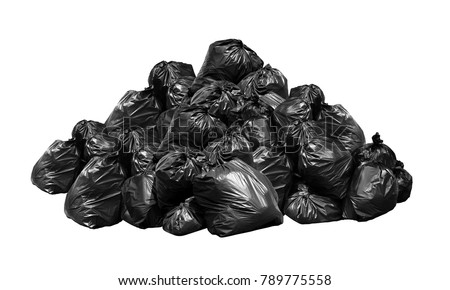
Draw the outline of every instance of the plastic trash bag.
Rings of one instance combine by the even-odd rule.
[[[238,85],[242,91],[248,98],[253,97],[259,98],[259,97],[271,92],[276,94],[285,99],[288,98],[288,82],[285,76],[277,69],[273,68],[268,64],[263,68],[261,68],[256,71],[249,74],[240,81]]]
[[[103,156],[108,155],[112,153],[119,153],[121,145],[118,137],[110,136],[106,134],[101,133],[95,135],[87,140],[85,147],[85,150],[83,155],[86,159],[88,161],[95,156]]]
[[[220,164],[222,164],[235,158],[235,157],[239,158],[248,164],[252,165],[253,161],[252,153],[253,149],[253,145],[242,133],[242,127],[237,123],[233,123],[233,125],[225,132],[224,136],[213,141],[205,148],[204,152],[207,157],[209,164],[214,166]]]
[[[376,162],[382,164],[388,168],[393,169],[396,165],[397,161],[395,153],[393,152],[391,148],[384,144],[380,137],[378,131],[372,138],[373,143],[369,143],[362,146],[356,149],[353,154],[357,166],[358,166],[365,162],[370,161]]]
[[[400,203],[405,201],[410,198],[413,183],[413,179],[411,175],[404,169],[404,165],[401,161],[397,161],[395,168],[394,167],[393,172],[397,180],[398,186],[398,196],[397,203]]]
[[[160,114],[157,120],[156,126],[157,134],[159,140],[164,140],[165,137],[170,128],[172,121],[174,117],[177,112],[178,106],[172,108],[165,111]]]
[[[317,86],[313,84],[308,85],[304,85],[292,88],[290,92],[289,99],[299,99],[305,102],[310,105],[312,113],[312,119],[316,121],[319,117],[322,109],[322,105],[325,104],[325,97],[322,90]]]
[[[162,157],[158,162],[155,169],[156,173],[156,194],[159,206],[166,212],[193,195],[192,190],[192,179],[198,174],[202,172],[202,168],[205,166],[206,158],[202,152],[190,151],[172,151]]]
[[[276,126],[273,126],[270,118],[265,117],[261,116],[262,117],[253,117],[248,119],[242,123],[242,133],[253,145],[253,150],[261,146],[265,146],[269,147],[274,146],[277,142],[277,135]]]
[[[235,159],[218,166],[205,173],[194,178],[194,195],[198,204],[200,205],[205,214],[205,218],[208,230],[213,234],[223,237],[246,232],[274,225],[278,225],[282,223],[283,217],[278,207],[277,193],[266,176],[239,159]]]
[[[226,125],[219,119],[209,114],[206,107],[191,105],[193,106],[181,105],[175,112],[168,130],[164,139],[161,143],[160,147],[157,151],[164,151],[172,145],[179,146],[188,147],[192,149],[204,149],[210,141],[212,141],[222,136],[226,129]]]
[[[208,108],[208,113],[213,116],[221,119],[225,124],[229,125],[233,122],[238,119],[238,115],[237,108],[243,98],[242,92],[238,86],[228,81],[215,81],[210,84],[201,88],[191,97],[189,101],[191,105],[204,106]]]
[[[227,39],[214,42],[210,45],[203,64],[199,72],[191,90],[192,94],[200,88],[202,87],[204,81],[203,79],[224,80],[237,84],[248,74],[263,67],[263,62],[256,53],[244,44],[241,40],[233,39]]]
[[[188,77],[189,78],[195,78],[195,73],[191,64],[187,64],[182,62],[172,61],[161,61],[154,66],[150,72],[148,79],[149,86],[162,87],[168,87],[179,79]]]
[[[142,229],[154,227],[159,227],[162,225],[163,215],[161,209],[159,208],[155,194],[154,184],[155,172],[151,170],[146,170],[127,179],[122,186],[122,193],[123,203],[125,208],[122,212],[122,218],[132,225]]]
[[[386,213],[392,210],[396,205],[398,197],[398,184],[394,173],[383,165],[375,162],[366,162],[355,169],[349,189],[345,207],[343,214],[344,218],[353,219],[360,221],[365,221],[373,219]]]
[[[106,121],[105,125],[108,132],[118,131],[120,132],[126,129],[143,128],[144,130],[148,127],[156,124],[157,118],[162,111],[162,105],[156,100],[154,90],[153,88],[148,88],[142,91],[136,91],[130,90],[125,94],[116,106]]]
[[[177,79],[164,90],[163,91],[165,94],[165,109],[167,110],[189,101],[189,90],[195,78],[193,77],[182,77],[184,78]]]
[[[293,220],[301,224],[306,224],[336,221],[340,220],[342,217],[342,212],[339,200],[335,200],[331,198],[315,194],[312,191],[309,187],[300,181],[296,181],[292,192],[287,199],[285,206],[285,214]]]
[[[302,99],[298,98],[292,98],[286,100],[278,106],[276,108],[274,111],[273,116],[275,122],[280,128],[284,127],[293,126],[298,126],[302,122],[306,122],[312,120],[312,113],[311,106],[306,102]]]
[[[133,176],[144,172],[148,167],[152,170],[154,170],[155,165],[153,162],[154,155],[154,151],[153,151],[147,147],[144,147],[134,152],[131,163],[131,175]]]
[[[74,127],[72,131],[72,136],[74,139],[80,152],[83,154],[85,150],[85,145],[88,139],[89,139],[95,135],[102,133],[105,129],[105,125],[99,122],[93,121],[82,120],[77,123]],[[82,156],[83,163],[87,163],[90,158],[86,156]]]
[[[240,115],[243,120],[247,120],[253,118],[257,118],[262,117],[271,118],[275,108],[285,101],[285,99],[274,93],[269,93],[257,98],[244,98],[241,103],[242,103],[238,110]]]
[[[91,159],[78,176],[66,196],[64,208],[66,216],[79,224],[93,229],[116,224],[121,221],[121,206],[122,200],[121,187],[126,178],[126,174],[119,162],[116,154],[112,154],[101,157],[98,156]]]
[[[327,196],[341,199],[345,197],[348,185],[354,168],[352,156],[351,152],[356,148],[362,145],[364,136],[359,126],[350,124],[348,127],[346,123],[341,123],[342,127],[337,127],[335,132],[327,126],[333,126],[325,121],[311,121],[303,125],[311,127],[303,130],[308,133],[302,138],[298,158],[298,172],[304,180],[306,184],[313,188],[318,193]],[[339,132],[339,134],[335,134],[340,128],[345,128]]]
[[[270,148],[262,146],[256,149],[253,153],[253,167],[267,177],[273,186],[277,193],[278,199],[278,205],[280,210],[283,211],[285,199],[291,188],[293,180],[292,165],[288,158],[284,153],[282,149],[274,147]]]
[[[190,197],[184,202],[167,213],[163,221],[163,230],[174,235],[180,236],[192,233],[200,230],[204,228],[206,224],[200,209],[198,205],[195,202],[195,197]]]
[[[32,171],[31,178],[32,183],[40,189],[50,194],[65,193],[69,190],[82,168],[82,164],[80,154],[77,148],[76,143],[73,139],[66,141],[57,140],[52,143],[40,158],[34,166]]]

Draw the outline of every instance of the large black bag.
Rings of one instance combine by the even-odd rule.
[[[270,148],[263,146],[256,149],[253,153],[253,167],[267,177],[276,191],[278,196],[278,205],[280,210],[283,211],[285,199],[291,188],[293,180],[292,165],[288,158],[281,149],[274,147]]]
[[[82,168],[82,164],[80,154],[75,141],[72,139],[68,141],[55,140],[49,147],[40,158],[34,166],[32,171],[31,178],[32,183],[42,190],[50,194],[65,193],[69,190]]]
[[[195,78],[195,73],[191,64],[173,61],[161,61],[154,66],[150,72],[148,79],[149,86],[159,87],[168,87],[179,79],[188,77],[189,78]]]
[[[258,98],[270,92],[275,93],[284,99],[288,98],[288,83],[286,77],[277,69],[273,68],[268,64],[263,68],[259,69],[256,71],[249,74],[240,81],[238,85],[247,98],[254,97]]]
[[[237,84],[248,74],[263,67],[263,62],[254,51],[245,45],[241,40],[233,39],[228,39],[226,40],[216,41],[210,45],[203,64],[191,89],[192,94],[203,86],[205,79],[220,80],[225,80]]]
[[[235,159],[218,166],[206,173],[198,176],[194,179],[193,185],[195,198],[205,213],[205,218],[208,229],[211,233],[223,237],[246,232],[269,226],[282,224],[283,217],[278,207],[277,193],[266,176],[239,159]]]
[[[195,201],[195,197],[190,197],[184,202],[167,213],[163,221],[163,228],[165,231],[174,235],[180,236],[192,233],[200,230],[206,227],[206,223],[202,214],[201,210]]]
[[[397,161],[395,168],[393,170],[395,176],[397,180],[398,186],[398,196],[397,203],[400,203],[405,201],[410,198],[413,183],[413,179],[411,175],[404,169],[404,165],[401,161]]]
[[[298,99],[302,100],[311,106],[312,114],[312,119],[316,121],[319,117],[322,109],[322,105],[325,104],[325,97],[321,89],[317,86],[313,84],[308,85],[304,85],[292,88],[290,92],[289,99]]]
[[[191,105],[196,105],[208,107],[208,113],[213,116],[221,119],[225,124],[229,125],[238,118],[238,107],[243,98],[242,92],[238,86],[228,81],[215,81],[210,84],[201,88],[191,97],[189,101]]]
[[[365,221],[373,219],[386,213],[393,209],[396,205],[398,197],[398,184],[395,175],[390,169],[379,163],[369,161],[361,165],[355,169],[349,189],[347,198],[343,214],[344,218],[353,219],[360,221]]]
[[[287,199],[285,205],[285,214],[295,221],[301,224],[306,224],[336,221],[342,219],[341,201],[315,194],[312,191],[307,185],[298,180],[295,184],[292,192]]]
[[[179,204],[189,197],[193,195],[192,190],[192,179],[198,174],[202,172],[202,168],[205,166],[206,158],[204,154],[200,152],[188,151],[172,151],[162,157],[158,162],[155,169],[156,173],[156,194],[159,206],[166,212]]]
[[[99,122],[93,121],[82,120],[77,123],[74,127],[72,131],[72,136],[75,140],[80,153],[84,153],[87,140],[95,135],[103,132],[105,128],[105,125]],[[85,156],[81,156],[84,163],[88,162],[89,158]]]
[[[111,154],[102,157],[98,156],[91,159],[78,176],[66,196],[64,208],[66,216],[81,225],[91,228],[100,228],[106,226],[111,226],[121,221],[121,206],[122,200],[121,191],[121,187],[126,177],[125,172],[118,160],[117,154]]]
[[[181,105],[174,113],[171,123],[164,139],[161,143],[160,147],[158,151],[166,151],[171,145],[178,146],[189,147],[192,149],[203,149],[207,146],[209,142],[214,140],[222,136],[226,129],[226,125],[219,119],[209,114],[208,109],[202,106],[198,106],[194,105],[190,106],[186,105]]]
[[[356,149],[353,153],[354,159],[357,167],[358,166],[365,162],[372,161],[379,163],[385,166],[390,169],[392,169],[396,166],[397,160],[395,154],[390,147],[384,144],[380,137],[378,131],[372,138],[373,143],[369,143],[362,146]]]
[[[313,188],[314,191],[322,195],[328,196],[341,199],[345,197],[354,167],[351,153],[357,148],[361,147],[365,142],[364,134],[362,130],[350,114],[340,105],[322,105],[321,120],[302,123],[303,131],[302,137],[299,140],[300,148],[298,156],[298,171],[300,175],[304,180],[306,184]]]
[[[154,184],[155,172],[149,169],[143,172],[128,178],[124,183],[122,187],[122,193],[123,203],[125,208],[122,212],[122,218],[129,223],[137,227],[142,229],[154,227],[159,227],[162,225],[163,215],[161,209],[159,208],[155,194]]]
[[[113,132],[115,131],[122,132],[127,129],[141,128],[145,130],[149,127],[155,125],[157,118],[162,111],[162,106],[155,97],[154,88],[150,87],[142,91],[136,91],[130,90],[125,94],[116,106],[106,121],[105,125],[108,132]]]

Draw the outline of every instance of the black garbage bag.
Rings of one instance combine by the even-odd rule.
[[[88,139],[85,146],[85,150],[83,155],[87,161],[88,161],[95,156],[103,156],[108,155],[112,153],[119,153],[121,147],[120,140],[118,137],[111,136],[104,133],[100,133],[95,135]]]
[[[273,115],[274,120],[277,126],[281,128],[291,126],[298,126],[298,124],[312,120],[312,113],[311,106],[306,102],[302,99],[298,98],[291,98],[286,100],[275,108]]]
[[[119,156],[119,160],[121,164],[125,170],[128,176],[132,176],[132,160],[134,153],[143,148],[147,146],[145,132],[143,128],[137,128],[132,130],[126,129],[121,132],[114,132],[118,134],[117,138],[119,139],[120,145]]]
[[[400,203],[405,201],[410,198],[413,183],[413,179],[411,175],[404,169],[404,165],[402,161],[397,161],[395,168],[394,167],[393,172],[397,180],[398,186],[398,196],[397,203]]]
[[[309,187],[298,179],[294,184],[293,191],[286,200],[285,206],[285,214],[293,220],[301,224],[306,224],[336,221],[340,220],[342,217],[341,201],[332,198],[314,194],[310,187]]]
[[[307,132],[300,140],[300,148],[298,156],[298,172],[304,180],[306,184],[313,188],[315,192],[322,195],[341,199],[344,198],[352,175],[353,169],[352,151],[356,148],[364,144],[364,134],[358,125],[354,122],[345,123],[351,118],[340,120],[343,123],[328,123],[328,118],[321,121],[312,121],[303,123],[303,132]]]
[[[208,113],[212,116],[219,118],[226,124],[229,125],[233,122],[238,119],[238,108],[243,98],[243,94],[238,86],[228,81],[213,81],[212,83],[199,89],[189,100],[190,104],[193,105],[204,106],[208,108]]]
[[[79,224],[93,229],[116,224],[121,221],[121,206],[122,200],[121,187],[127,175],[118,160],[117,154],[110,154],[102,157],[98,156],[91,159],[78,176],[66,196],[64,208],[66,216]]]
[[[292,88],[290,92],[289,99],[299,99],[305,102],[310,105],[312,113],[312,120],[318,120],[322,109],[322,105],[325,104],[325,97],[321,89],[317,86],[313,84],[308,85],[304,85]]]
[[[293,168],[290,161],[281,148],[273,147],[270,148],[263,146],[256,149],[253,153],[253,167],[267,177],[276,191],[278,196],[278,205],[280,210],[283,211],[285,199],[291,188],[293,180]]]
[[[161,208],[165,212],[177,206],[189,197],[193,195],[192,190],[192,179],[198,174],[202,172],[202,168],[205,166],[206,158],[202,152],[194,151],[172,151],[162,157],[158,162],[155,169],[156,173],[156,185],[155,185],[158,204]]]
[[[277,205],[277,193],[266,176],[239,159],[235,159],[213,168],[209,171],[194,178],[193,186],[195,199],[205,214],[205,218],[208,230],[213,234],[223,237],[241,233],[247,232],[269,226],[278,225],[283,222],[283,217]]]
[[[157,203],[154,186],[155,172],[149,169],[127,179],[122,186],[122,197],[125,210],[122,210],[122,219],[134,226],[142,229],[162,226],[163,214]]]
[[[210,141],[212,141],[222,136],[226,129],[226,125],[219,119],[209,114],[208,109],[202,106],[198,106],[194,105],[190,106],[186,105],[181,105],[175,112],[168,130],[162,142],[158,151],[166,151],[171,145],[187,147],[194,149],[204,149]]]
[[[268,63],[265,67],[261,68],[256,71],[249,74],[240,81],[238,85],[247,98],[254,97],[258,98],[270,92],[275,93],[284,99],[288,98],[288,83],[286,78],[278,69],[272,68]]]
[[[339,140],[340,146],[348,150],[353,151],[365,144],[365,139],[364,132],[355,120],[345,108],[341,104],[333,105],[323,104],[322,107],[319,122],[323,123],[322,130],[325,134]]]
[[[152,68],[149,75],[148,80],[149,86],[160,87],[168,87],[174,83],[178,80],[182,78],[195,78],[195,73],[191,64],[187,64],[182,62],[172,61],[161,61]]]
[[[204,152],[208,160],[208,163],[214,166],[220,164],[222,164],[235,158],[239,158],[249,165],[253,165],[253,156],[252,158],[253,145],[242,133],[242,128],[239,122],[235,122],[230,127],[225,133],[223,137],[217,139],[209,143],[209,145],[205,148]]]
[[[391,148],[384,144],[380,137],[378,131],[372,138],[373,143],[369,143],[362,146],[356,149],[353,154],[356,166],[358,166],[365,162],[369,161],[373,161],[381,164],[385,166],[390,169],[393,169],[396,165],[397,161],[395,153],[393,152]]]
[[[392,210],[396,205],[398,197],[398,184],[395,175],[391,170],[379,163],[368,161],[355,169],[349,189],[344,210],[343,217],[349,219],[354,219],[360,221],[365,221],[373,219],[386,213]]]
[[[144,130],[148,127],[156,124],[157,118],[162,111],[162,106],[155,97],[155,90],[151,87],[150,87],[142,91],[136,91],[130,90],[125,94],[116,106],[108,118],[105,123],[106,129],[109,132],[117,131],[121,132],[127,129],[143,128]]]
[[[275,93],[268,93],[258,98],[246,98],[244,95],[244,99],[240,102],[242,103],[238,110],[240,115],[243,120],[247,120],[253,118],[257,118],[262,117],[271,118],[275,108],[286,100]]]
[[[80,120],[74,127],[72,131],[72,136],[74,139],[79,150],[79,152],[84,153],[87,140],[94,136],[103,132],[105,128],[105,125],[99,122],[94,121]],[[83,163],[87,163],[90,158],[86,156],[82,156]]]
[[[153,162],[154,155],[154,151],[147,147],[144,147],[134,152],[131,163],[131,175],[133,176],[143,172],[148,168],[152,170],[154,170],[155,165]]]
[[[253,117],[248,119],[242,123],[242,133],[253,145],[253,150],[261,146],[265,146],[269,147],[274,146],[277,142],[277,135],[276,126],[273,126],[270,118],[261,116],[262,117]]]
[[[80,153],[76,145],[76,141],[72,139],[67,141],[55,140],[48,148],[33,167],[31,178],[32,183],[40,189],[50,194],[65,193],[69,190],[82,168]]]
[[[167,110],[189,101],[189,89],[192,85],[195,78],[193,77],[184,77],[174,81],[174,82],[167,87],[167,89],[163,89],[163,92],[165,92],[165,109]]]
[[[223,80],[229,81],[237,84],[248,74],[263,67],[263,62],[256,53],[244,44],[241,40],[233,39],[227,39],[214,42],[210,45],[203,64],[191,89],[192,94],[204,85],[204,79]]]
[[[199,207],[195,201],[195,197],[190,197],[184,202],[167,213],[163,221],[163,229],[167,232],[179,236],[186,235],[200,230],[205,228],[206,224],[201,211]]]

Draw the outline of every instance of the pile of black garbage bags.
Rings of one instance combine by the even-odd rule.
[[[36,186],[49,194],[66,193],[64,209],[66,216],[79,224],[92,229],[115,225],[123,220],[140,229],[159,227],[174,235],[184,235],[206,228],[213,234],[224,237],[282,224],[284,215],[302,224],[336,221],[343,219],[367,221],[391,211],[397,204],[409,198],[412,186],[412,178],[390,148],[382,142],[378,133],[372,137],[372,143],[366,143],[363,131],[355,120],[343,106],[326,104],[323,91],[314,84],[294,87],[289,92],[287,79],[279,70],[263,63],[262,59],[240,40],[231,39],[214,42],[210,45],[202,67],[196,76],[191,64],[163,61],[153,66],[148,79],[149,86],[144,90],[126,92],[104,123],[82,120],[72,129],[72,138],[66,141],[55,140],[33,167],[31,179]]]

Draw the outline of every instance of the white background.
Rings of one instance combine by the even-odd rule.
[[[152,277],[157,275],[210,276],[216,275],[259,278],[259,274],[332,274],[332,285],[328,289],[448,289],[449,242],[448,133],[447,124],[449,89],[449,10],[444,1],[377,1],[372,4],[350,1],[226,1],[74,1],[70,4],[62,1],[3,1],[0,5],[1,43],[0,68],[2,141],[1,146],[1,264],[0,289],[119,289],[117,277]],[[227,238],[212,236],[206,230],[183,237],[172,236],[159,229],[140,230],[123,222],[113,227],[93,230],[82,227],[65,217],[63,209],[65,195],[50,196],[31,185],[30,176],[33,165],[54,139],[68,139],[74,124],[81,119],[104,120],[127,89],[144,89],[151,66],[162,60],[173,60],[191,63],[197,73],[210,43],[225,38],[240,38],[266,62],[281,70],[289,80],[289,87],[312,83],[321,86],[330,104],[342,103],[364,129],[368,140],[377,130],[414,177],[412,198],[384,216],[366,223],[347,221],[306,226],[299,225],[286,218],[283,225]]]

